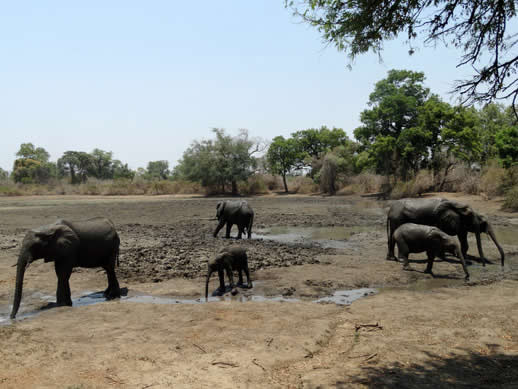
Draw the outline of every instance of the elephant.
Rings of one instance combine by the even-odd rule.
[[[394,259],[394,244],[393,235],[395,230],[404,223],[413,223],[438,227],[442,231],[449,235],[453,236],[457,235],[460,242],[462,255],[466,257],[468,249],[467,233],[471,232],[475,233],[479,255],[484,267],[487,260],[483,253],[480,234],[483,232],[488,234],[495,244],[500,253],[502,267],[504,264],[505,254],[497,240],[492,226],[485,216],[479,214],[473,210],[470,206],[453,201],[441,198],[434,198],[430,199],[408,199],[396,201],[390,208],[387,217],[388,252],[387,257],[388,261]]]
[[[469,274],[467,270],[465,261],[458,242],[452,237],[443,232],[439,228],[425,225],[421,225],[413,223],[405,223],[397,228],[394,233],[392,238],[398,246],[398,259],[403,260],[403,268],[409,269],[409,262],[408,257],[409,253],[418,253],[426,251],[428,259],[428,264],[425,273],[432,273],[434,258],[438,256],[444,257],[445,252],[450,252],[460,259],[465,275],[465,279],[469,280]]]
[[[238,234],[237,239],[241,239],[242,235],[246,230],[249,240],[252,235],[252,228],[254,216],[254,212],[247,202],[243,200],[241,201],[222,201],[217,204],[217,212],[216,217],[219,221],[213,235],[215,238],[221,229],[226,223],[226,233],[225,238],[230,238],[230,232],[233,224],[238,225]]]
[[[233,247],[229,248],[226,248],[220,251],[217,256],[208,262],[208,269],[205,288],[205,296],[208,300],[208,287],[210,278],[213,272],[217,271],[219,277],[220,285],[218,290],[221,295],[225,292],[224,272],[226,270],[230,285],[233,290],[234,284],[232,271],[237,270],[239,275],[238,285],[236,286],[243,287],[243,279],[242,272],[245,272],[247,279],[247,288],[252,288],[252,279],[251,281],[248,265],[248,259],[246,249],[241,247]]]
[[[74,267],[94,268],[99,267],[103,268],[106,272],[108,280],[108,288],[103,292],[107,299],[119,298],[121,294],[115,271],[115,266],[118,261],[120,240],[113,222],[109,219],[102,217],[98,217],[81,221],[71,221],[60,219],[53,224],[47,225],[28,231],[23,240],[17,263],[17,272],[13,306],[10,317],[14,320],[19,308],[22,294],[24,274],[27,267],[35,260],[44,258],[45,262],[54,262],[55,270],[58,280],[57,284],[56,301],[57,306],[71,306],[72,304],[69,280]]]

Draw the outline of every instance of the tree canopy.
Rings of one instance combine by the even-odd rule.
[[[347,53],[351,60],[361,54],[371,51],[380,55],[385,41],[393,39],[401,34],[406,34],[410,54],[414,54],[416,41],[421,40],[424,44],[437,43],[452,45],[460,49],[462,53],[458,61],[458,66],[470,66],[474,71],[472,78],[459,81],[454,90],[462,96],[462,102],[489,102],[496,98],[513,98],[513,108],[518,94],[518,81],[516,77],[518,66],[518,57],[514,49],[518,41],[515,35],[509,33],[509,21],[516,16],[516,0],[463,0],[459,1],[437,0],[392,1],[372,0],[344,1],[340,0],[303,0],[299,1],[285,0],[285,4],[293,9],[294,13],[321,32],[324,41]]]
[[[254,156],[260,149],[259,142],[251,140],[246,129],[240,130],[237,136],[226,135],[225,130],[214,128],[215,139],[193,141],[190,147],[185,151],[174,172],[175,177],[181,178],[200,183],[205,187],[219,187],[223,193],[226,185],[230,184],[233,195],[238,193],[237,182],[245,180],[254,172],[257,162]]]

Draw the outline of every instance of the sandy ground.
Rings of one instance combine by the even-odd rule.
[[[504,269],[499,266],[498,252],[490,240],[482,239],[486,255],[493,263],[483,268],[475,257],[470,262],[471,281],[465,283],[459,262],[452,258],[434,264],[434,277],[424,273],[425,254],[411,255],[412,271],[402,271],[401,264],[386,261],[385,215],[390,203],[363,199],[359,197],[267,196],[247,199],[256,212],[254,230],[261,237],[280,229],[297,231],[316,230],[339,245],[323,246],[302,237],[294,243],[257,238],[239,241],[213,237],[216,198],[194,198],[177,196],[135,197],[37,197],[0,198],[0,388],[63,388],[272,387],[387,387],[391,388],[518,387],[518,213],[501,212],[499,200],[486,201],[478,197],[441,194],[467,203],[488,216],[507,255]],[[117,269],[120,285],[129,291],[123,300],[40,311],[55,294],[56,279],[52,265],[38,261],[27,269],[20,317],[31,316],[11,323],[5,320],[13,294],[16,256],[26,229],[50,223],[59,217],[78,219],[99,215],[108,216],[117,224],[121,239],[121,266]],[[241,291],[235,298],[198,303],[203,291],[206,262],[220,248],[237,244],[247,247],[255,288]],[[71,277],[72,294],[76,299],[107,287],[104,273],[80,268]],[[312,302],[337,290],[376,288],[378,293],[360,299],[348,306]],[[132,301],[131,296],[154,296],[157,303],[187,299],[191,304],[159,304]],[[470,238],[470,253],[476,255],[474,236]],[[210,285],[213,290],[218,284],[215,276]],[[260,295],[273,300],[257,301]]]

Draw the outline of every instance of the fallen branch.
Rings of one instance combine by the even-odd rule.
[[[255,358],[252,361],[252,363],[256,365],[262,369],[264,371],[266,371],[266,367],[265,369],[261,364],[259,364]]]
[[[232,367],[238,367],[239,365],[235,363],[229,362],[218,361],[214,361],[213,360],[212,365],[220,365]]]
[[[200,346],[194,343],[192,343],[192,344],[204,353],[207,353],[207,351]]]
[[[378,329],[382,330],[384,328],[378,323],[374,323],[376,324],[357,324],[356,323],[355,328],[356,333],[359,329],[364,328],[369,328]]]
[[[270,346],[274,339],[272,338],[267,339],[267,342],[266,343],[268,348]]]

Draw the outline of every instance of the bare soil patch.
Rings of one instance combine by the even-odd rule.
[[[296,302],[252,302],[227,301],[198,304],[163,305],[117,301],[79,307],[51,309],[25,320],[0,327],[0,357],[5,367],[0,373],[0,387],[126,388],[195,387],[455,387],[459,386],[502,387],[518,385],[518,213],[501,212],[499,200],[486,201],[474,196],[445,195],[471,204],[507,236],[502,245],[506,254],[506,267],[500,268],[498,252],[490,240],[483,239],[484,251],[493,263],[483,268],[475,258],[470,263],[471,281],[465,282],[460,264],[453,258],[434,264],[435,278],[425,273],[425,254],[411,256],[412,271],[403,271],[401,264],[386,261],[386,212],[390,204],[356,197],[284,196],[253,197],[248,200],[256,212],[254,230],[276,227],[351,227],[352,233],[343,239],[345,249],[325,248],[309,240],[296,244],[256,239],[238,241],[212,237],[217,199],[174,196],[140,197],[57,197],[0,198],[0,316],[8,313],[12,296],[18,247],[26,230],[62,218],[79,219],[101,215],[110,217],[117,224],[121,239],[119,282],[132,293],[166,297],[201,298],[207,260],[223,247],[236,244],[247,247],[255,288],[241,291],[240,295],[283,296]],[[55,295],[56,281],[53,266],[39,261],[27,269],[22,310],[35,311]],[[71,277],[71,291],[75,297],[106,288],[106,275],[96,270],[78,269]],[[338,290],[374,287],[381,291],[345,307],[310,302]],[[470,253],[476,255],[475,237],[470,237]],[[210,283],[214,290],[218,285],[216,277]]]

